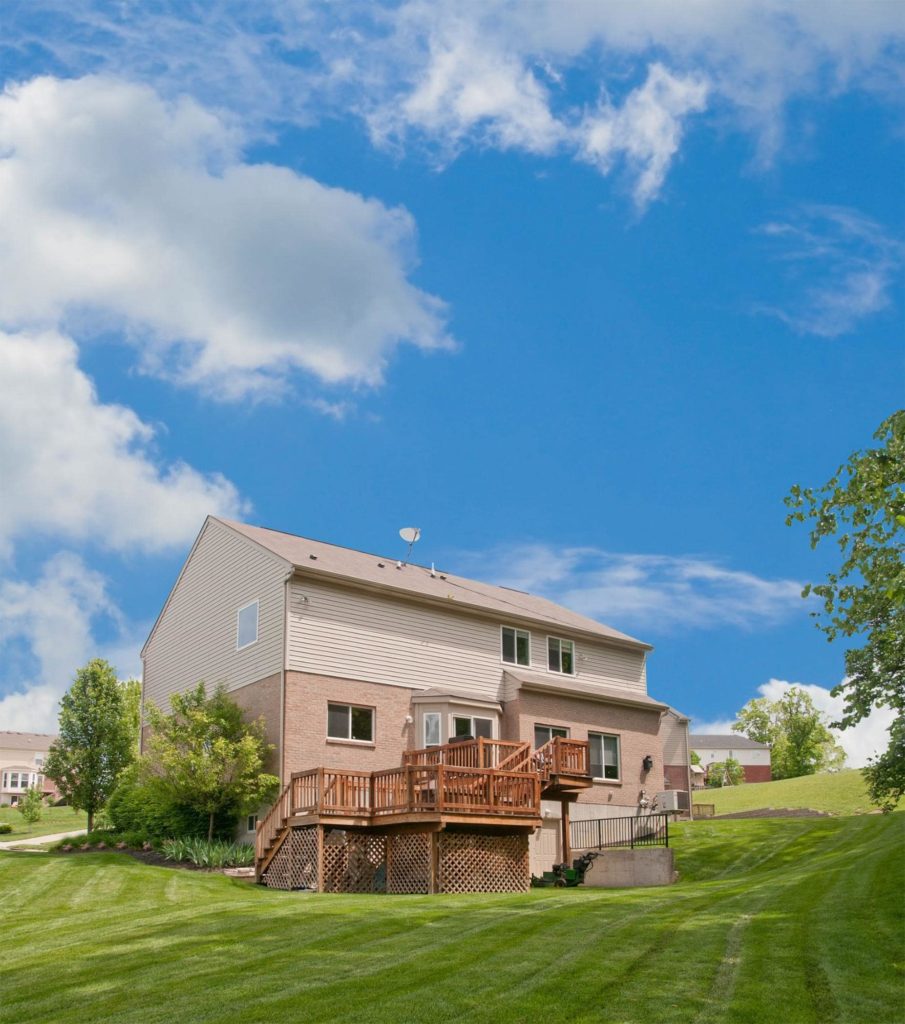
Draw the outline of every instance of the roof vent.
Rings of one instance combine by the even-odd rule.
[[[385,567],[385,563],[383,562],[378,562],[377,565],[379,568],[383,568]]]
[[[309,554],[309,559],[312,560],[317,560],[318,556],[314,554]]]

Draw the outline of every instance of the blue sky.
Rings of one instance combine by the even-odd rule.
[[[799,588],[832,565],[831,551],[810,552],[804,531],[785,528],[782,499],[794,482],[820,484],[902,401],[905,13],[900,5],[761,2],[472,4],[160,3],[7,3],[0,14],[0,217],[0,728],[52,729],[57,701],[78,665],[99,652],[126,674],[139,670],[137,652],[207,511],[395,556],[400,526],[421,526],[417,557],[450,570],[537,591],[653,643],[649,689],[709,726],[724,722],[749,698],[802,682],[828,712],[844,655],[813,628]],[[856,764],[883,740],[881,715],[845,741]]]

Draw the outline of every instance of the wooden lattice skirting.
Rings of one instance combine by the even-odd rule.
[[[499,834],[475,834],[463,832],[445,831],[439,834],[439,891],[446,893],[484,892],[489,893],[522,892],[529,890],[530,881],[528,839],[525,833]]]
[[[287,890],[300,889],[318,889],[318,843],[316,827],[312,827],[292,828],[265,871],[262,880],[268,887]]]

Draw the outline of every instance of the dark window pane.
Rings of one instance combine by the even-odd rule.
[[[347,739],[350,737],[349,726],[349,713],[350,709],[346,706],[332,705],[328,705],[328,729],[327,736],[333,738]]]
[[[573,644],[568,641],[561,641],[561,672],[568,674],[574,674],[573,653]]]
[[[551,735],[554,737],[568,738],[569,734],[569,730],[567,728],[557,727],[553,727],[551,730]]]
[[[527,666],[530,665],[530,651],[529,634],[519,630],[516,634],[516,660],[519,665]]]
[[[604,736],[603,741],[604,777],[610,779],[619,779],[618,739],[614,736]]]
[[[547,743],[550,738],[550,731],[549,727],[541,726],[535,726],[534,731],[534,745],[536,749]]]
[[[474,731],[473,735],[477,737],[492,738],[492,720],[483,718],[475,718],[473,721]]]
[[[502,628],[502,661],[509,663],[515,663],[516,658],[515,643],[515,631],[510,628]]]
[[[471,731],[472,727],[470,718],[460,717],[454,717],[454,734],[456,737],[472,735]]]
[[[553,671],[560,671],[560,655],[559,640],[552,638],[548,638],[548,661],[549,669]]]
[[[373,709],[353,707],[351,710],[351,738],[356,740],[369,741],[373,741]]]

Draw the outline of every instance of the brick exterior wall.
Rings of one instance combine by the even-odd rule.
[[[689,791],[689,771],[688,766],[682,765],[666,765],[664,768],[664,777],[666,789]]]
[[[417,745],[414,741],[414,724],[405,723],[406,716],[412,715],[411,697],[414,691],[407,688],[287,671],[285,685],[284,778],[293,772],[320,766],[340,769],[368,771],[396,767],[401,764],[403,751]],[[327,702],[375,707],[375,742],[371,744],[327,740]]]
[[[280,755],[279,747],[280,739],[280,674],[277,673],[232,691],[228,694],[243,710],[247,719],[252,720],[263,717],[265,724],[265,738],[274,749],[269,758],[266,767],[269,772],[279,775]]]
[[[768,782],[772,780],[772,771],[770,765],[743,765],[744,776],[745,782],[751,783],[754,782]]]
[[[595,782],[593,786],[581,793],[573,807],[573,816],[580,816],[579,804],[591,804],[636,809],[642,788],[652,798],[665,788],[661,743],[659,737],[660,712],[563,696],[521,690],[517,698],[505,704],[501,727],[501,739],[533,741],[535,724],[567,727],[570,731],[570,738],[586,740],[590,731],[619,735],[620,739],[622,777],[619,782]],[[648,754],[654,759],[652,770],[645,772],[642,766],[643,758]]]

